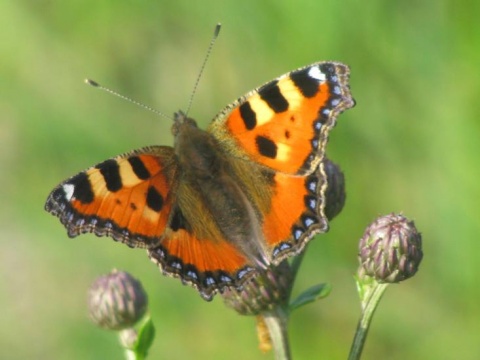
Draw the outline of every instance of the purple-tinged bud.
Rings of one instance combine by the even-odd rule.
[[[89,311],[92,321],[97,325],[103,328],[113,330],[120,330],[132,327],[137,322],[143,317],[147,309],[148,303],[148,298],[140,282],[126,272],[114,270],[109,274],[98,277],[89,289],[88,298]]]
[[[292,282],[290,267],[287,261],[283,261],[278,266],[272,267],[247,280],[241,289],[229,288],[225,289],[221,295],[224,300],[226,305],[232,308],[242,315],[257,315],[270,310],[279,305],[284,305],[289,298]]]
[[[368,226],[359,244],[359,259],[361,266],[359,272],[359,276],[367,275],[374,278],[378,283],[396,283],[407,279],[413,276],[417,271],[423,256],[421,235],[417,230],[413,222],[409,220],[402,215],[392,214],[380,217]]]

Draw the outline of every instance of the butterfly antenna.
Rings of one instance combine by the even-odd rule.
[[[189,101],[185,114],[188,115],[189,112],[193,102],[193,99],[195,95],[197,88],[205,67],[208,59],[210,55],[215,42],[219,34],[221,28],[221,24],[219,23],[218,23],[215,28],[213,36],[210,43],[205,57],[198,76],[197,78],[191,95]]]
[[[118,93],[117,92],[105,87],[94,81],[90,79],[85,79],[85,83],[92,86],[104,91],[110,94],[120,98],[136,105],[147,110],[156,114],[169,120],[172,120],[172,118],[155,109],[144,104],[134,100],[128,97]]]

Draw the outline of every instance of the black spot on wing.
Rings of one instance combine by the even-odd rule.
[[[94,198],[94,194],[87,174],[85,172],[81,172],[69,180],[68,183],[74,186],[73,197],[81,202],[81,203],[86,204],[93,202]]]
[[[146,179],[150,178],[151,174],[145,166],[142,160],[137,156],[133,156],[129,158],[128,159],[128,163],[129,162],[131,166],[133,171],[138,178],[142,180],[146,180]]]
[[[319,66],[319,67],[322,73],[326,74],[327,76],[331,76],[335,75],[336,72],[335,65],[331,63],[324,63]]]
[[[173,214],[171,219],[170,226],[173,231],[177,231],[180,229],[188,230],[189,228],[188,224],[181,210],[177,207],[174,208]]]
[[[259,95],[275,113],[279,113],[288,110],[288,106],[289,106],[288,102],[285,98],[281,92],[279,87],[277,86],[278,81],[274,81],[264,86],[264,87],[259,90]]]
[[[104,178],[106,185],[107,189],[112,192],[116,192],[122,188],[122,182],[119,170],[119,166],[116,160],[110,159],[99,164],[95,166],[100,172]]]
[[[251,130],[255,128],[257,123],[256,118],[256,114],[252,109],[249,102],[248,101],[244,103],[239,107],[240,114],[247,130]]]
[[[257,136],[256,138],[256,142],[257,148],[260,154],[266,157],[274,159],[277,155],[277,147],[275,143],[271,140],[263,136]]]
[[[161,194],[152,186],[151,185],[148,189],[146,199],[147,206],[151,209],[157,212],[159,212],[163,207],[164,200]]]
[[[311,68],[308,68],[293,72],[289,75],[295,85],[305,97],[309,98],[315,96],[319,90],[319,81],[311,77],[308,73]]]

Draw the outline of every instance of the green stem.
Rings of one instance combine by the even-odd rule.
[[[376,283],[372,285],[372,289],[366,295],[364,301],[362,301],[363,308],[361,317],[359,321],[348,359],[349,360],[356,360],[360,359],[364,344],[366,339],[373,315],[378,304],[389,283],[380,284]]]
[[[129,360],[143,360],[145,359],[144,355],[136,351],[127,349],[125,351],[126,359]]]
[[[288,335],[288,313],[280,306],[276,306],[273,310],[263,313],[262,315],[269,332],[270,337],[271,339],[276,360],[291,360],[290,348],[289,344]]]

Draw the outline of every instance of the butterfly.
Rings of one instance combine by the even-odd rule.
[[[181,111],[175,113],[173,126],[174,146],[150,146],[109,159],[85,170],[59,184],[48,196],[45,209],[59,218],[71,238],[86,232],[108,237],[134,248],[146,248],[150,259],[158,265],[164,274],[175,277],[197,289],[204,299],[211,300],[216,293],[228,287],[240,288],[245,281],[265,269],[301,252],[315,234],[327,231],[328,225],[324,210],[325,205],[326,177],[322,162],[329,133],[340,113],[354,106],[349,87],[349,67],[337,62],[318,62],[285,74],[239,98],[220,112],[205,130],[198,128],[196,122]]]

